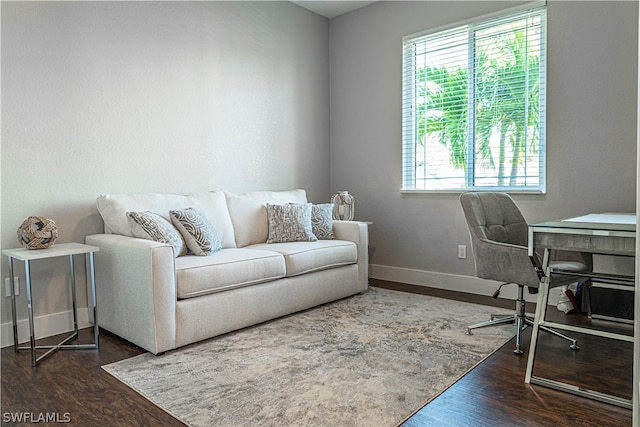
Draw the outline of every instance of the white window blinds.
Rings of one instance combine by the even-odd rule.
[[[403,93],[402,98],[403,190],[443,190],[456,191],[488,189],[506,191],[545,191],[545,141],[546,7],[536,7],[430,34],[406,37],[403,46]]]

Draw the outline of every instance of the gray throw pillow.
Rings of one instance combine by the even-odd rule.
[[[170,244],[173,248],[175,257],[187,254],[187,247],[182,236],[171,224],[167,219],[155,213],[147,211],[142,212],[127,212],[126,214],[130,224],[132,233],[134,237]]]
[[[320,240],[330,240],[335,238],[333,232],[333,222],[332,215],[334,204],[330,203],[328,204],[314,204],[312,207],[312,214],[311,218],[313,234]]]
[[[317,237],[313,234],[311,222],[311,217],[312,203],[305,204],[297,204],[275,205],[267,204],[268,228],[268,238],[267,243],[277,243],[303,241],[317,241]]]
[[[187,246],[192,253],[199,256],[207,256],[221,250],[222,246],[220,238],[214,227],[206,217],[199,211],[193,208],[188,208],[183,210],[171,210],[170,215],[172,223],[182,235],[185,240]]]

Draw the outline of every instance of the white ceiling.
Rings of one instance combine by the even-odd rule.
[[[332,18],[368,5],[376,2],[374,1],[347,1],[331,0],[319,1],[299,0],[297,1],[291,1],[291,2],[328,18]]]

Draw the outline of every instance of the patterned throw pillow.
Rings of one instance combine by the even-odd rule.
[[[142,212],[127,212],[126,214],[131,226],[132,234],[134,237],[170,244],[173,248],[175,257],[187,254],[187,247],[184,240],[179,232],[171,224],[168,220],[157,214],[148,211]]]
[[[312,207],[312,214],[311,218],[313,234],[320,240],[330,240],[334,239],[333,228],[333,222],[332,215],[334,204],[330,203],[331,204],[314,204]]]
[[[317,237],[313,234],[311,222],[311,217],[312,203],[298,204],[276,205],[267,204],[268,226],[268,238],[267,243],[277,243],[301,241],[317,241]]]
[[[185,239],[187,246],[192,253],[199,256],[207,256],[221,250],[222,246],[220,238],[214,227],[201,212],[193,208],[189,208],[182,210],[170,210],[171,221]]]

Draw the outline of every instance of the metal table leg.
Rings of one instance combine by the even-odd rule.
[[[13,257],[9,256],[8,259],[10,282],[11,289],[10,290],[12,313],[13,340],[14,342],[14,351],[18,353],[18,341],[17,322],[16,303],[15,288],[13,268]]]

